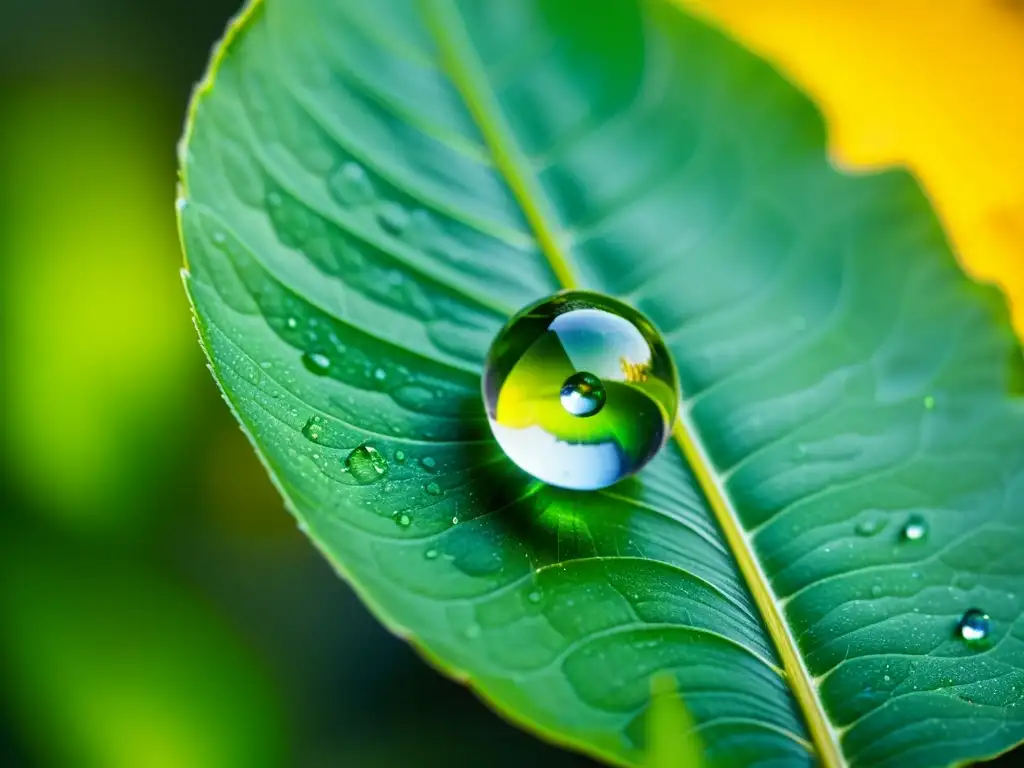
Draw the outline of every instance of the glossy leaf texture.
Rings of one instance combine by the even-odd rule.
[[[992,756],[1024,738],[1024,642],[1019,595],[1024,594],[1024,369],[1001,296],[964,278],[920,189],[903,171],[849,178],[829,166],[822,120],[808,101],[764,63],[672,5],[655,0],[464,2],[445,0],[264,0],[236,21],[197,94],[182,150],[181,228],[188,264],[186,283],[216,379],[301,526],[386,624],[512,719],[551,739],[623,764],[641,764],[647,755],[652,679],[668,677],[693,720],[707,765],[941,765]],[[636,477],[599,492],[560,491],[533,481],[505,459],[489,435],[479,390],[483,355],[505,319],[527,303],[570,285],[614,295],[646,313],[664,334],[678,366],[684,394],[678,445],[670,445]],[[966,643],[957,622],[972,607],[992,621],[985,643]]]

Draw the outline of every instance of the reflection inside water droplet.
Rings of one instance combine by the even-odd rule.
[[[585,371],[581,371],[570,376],[564,383],[560,391],[561,404],[566,411],[577,417],[589,417],[599,412],[604,405],[606,398],[605,390],[599,378]]]
[[[966,611],[961,618],[957,627],[959,635],[970,645],[980,645],[987,641],[991,628],[991,621],[989,616],[980,609],[973,608]]]
[[[345,460],[345,468],[356,482],[363,485],[373,483],[381,479],[388,472],[388,465],[386,459],[372,445],[362,445],[351,451]]]
[[[526,308],[512,318],[493,341],[484,367],[483,392],[491,429],[503,450],[517,465],[545,483],[581,491],[602,488],[640,470],[657,452],[670,434],[680,395],[676,371],[664,342],[648,320],[630,306],[596,293],[567,290]]]

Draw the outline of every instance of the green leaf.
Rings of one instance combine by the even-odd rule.
[[[182,151],[181,228],[189,265],[186,282],[216,378],[301,525],[384,622],[514,720],[549,738],[626,765],[645,762],[653,675],[670,675],[695,723],[708,765],[940,765],[992,756],[1024,738],[1024,632],[1019,625],[1024,581],[1024,405],[1010,383],[1022,360],[998,295],[963,278],[924,196],[903,171],[851,178],[830,167],[819,113],[767,65],[665,2],[542,0],[512,2],[264,0],[235,22],[197,96]],[[525,303],[571,285],[619,296],[646,313],[667,336],[685,391],[676,439],[639,476],[604,491],[576,493],[540,486],[507,462],[490,438],[479,395],[480,366],[490,341],[508,316]],[[958,619],[973,606],[992,617],[988,643],[969,645],[957,634]],[[911,541],[900,530],[916,514],[927,535]]]

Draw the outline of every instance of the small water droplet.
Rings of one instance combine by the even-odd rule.
[[[928,529],[926,520],[922,516],[914,514],[910,516],[904,525],[901,531],[901,539],[908,541],[918,541],[922,539],[927,535]]]
[[[436,461],[433,457],[427,456],[422,459],[421,463],[424,468],[428,470],[432,470],[436,468]]]
[[[457,525],[459,522],[459,518],[456,516],[452,518],[452,523],[453,525]]]
[[[530,603],[537,604],[541,602],[542,598],[542,594],[538,591],[531,591],[527,596],[527,598]]]
[[[379,222],[384,229],[393,235],[399,235],[405,230],[409,223],[409,215],[405,208],[395,203],[388,201],[383,204],[378,213]]]
[[[288,317],[286,320],[286,324],[289,329],[295,329],[297,326],[297,319],[293,317]]]
[[[879,585],[873,585],[871,589],[871,593],[873,597],[877,597],[881,596],[882,592],[882,587]]]
[[[322,434],[322,427],[318,416],[313,416],[308,419],[302,428],[302,434],[308,439],[313,442],[317,442],[320,438]]]
[[[928,395],[923,398],[923,404],[926,410],[930,410],[934,409],[935,405],[935,399],[933,395]]]
[[[401,450],[397,450],[395,453],[395,459],[397,463],[402,464],[404,463],[406,458],[406,454]]]
[[[436,559],[439,555],[438,549],[431,548],[424,551],[424,557],[428,560],[432,560]]]
[[[890,675],[887,674],[883,676],[883,680],[886,682],[890,682],[892,680],[891,679]]]
[[[387,378],[387,374],[385,370],[378,367],[374,372],[373,377],[378,381],[383,381]]]
[[[441,491],[439,485],[435,482],[430,482],[425,485],[425,489],[428,494],[433,495],[440,495]]]
[[[560,398],[563,408],[570,414],[580,417],[587,417],[595,415],[603,408],[606,398],[605,389],[599,378],[588,372],[582,371],[574,374],[567,378],[560,389]]]
[[[305,368],[312,373],[319,376],[326,375],[330,367],[330,360],[325,355],[318,353],[303,353],[301,360]]]
[[[973,608],[966,611],[961,618],[957,626],[958,635],[970,645],[977,646],[982,644],[988,640],[991,628],[990,617],[979,609]]]
[[[393,516],[393,518],[398,526],[404,528],[408,527],[411,523],[411,518],[408,514],[404,513],[400,513],[396,512]]]
[[[880,532],[886,525],[886,520],[881,517],[872,517],[858,522],[855,528],[855,532],[859,535],[865,537],[873,536]]]
[[[345,460],[345,468],[357,483],[365,485],[378,481],[387,473],[388,469],[387,461],[377,449],[370,445],[361,445],[352,451]]]
[[[224,232],[220,231],[216,231],[213,235],[213,239],[215,243],[219,244],[223,244],[226,240],[226,236]]]
[[[341,164],[328,180],[328,186],[331,192],[340,203],[347,205],[360,205],[368,202],[374,198],[373,184],[364,168],[356,162],[348,161]]]
[[[475,624],[470,624],[466,629],[464,634],[467,639],[475,639],[479,637],[481,633],[481,629],[479,625]]]

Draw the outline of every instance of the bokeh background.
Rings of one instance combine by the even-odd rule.
[[[587,760],[560,752],[505,724],[463,688],[441,677],[378,625],[301,536],[217,393],[195,338],[179,276],[181,260],[174,224],[175,149],[189,93],[237,0],[0,0],[0,309],[2,320],[3,449],[0,492],[0,765],[100,768],[260,768],[264,766],[584,766]],[[1024,329],[1024,3],[1010,0],[691,0],[813,93],[831,120],[836,161],[849,166],[907,162],[924,181],[971,273],[1000,282],[1014,297],[1017,329]]]

